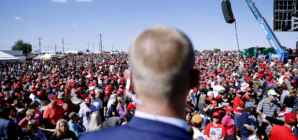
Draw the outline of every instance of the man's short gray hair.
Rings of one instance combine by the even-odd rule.
[[[189,87],[190,79],[190,73],[194,65],[194,53],[192,45],[188,37],[178,30],[171,27],[165,26],[154,26],[144,31],[135,38],[131,44],[129,61],[136,92],[139,94],[146,94],[152,97],[163,100],[167,102],[170,96],[183,92],[187,92]]]

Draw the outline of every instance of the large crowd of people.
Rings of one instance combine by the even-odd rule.
[[[28,60],[23,63],[8,63],[0,69],[0,135],[2,140],[15,140],[19,139],[28,140],[66,140],[86,139],[96,134],[98,139],[106,137],[103,133],[93,133],[97,131],[108,132],[111,128],[128,126],[135,115],[154,120],[171,123],[179,120],[152,115],[153,114],[170,114],[174,111],[168,109],[164,112],[159,112],[163,106],[149,104],[146,99],[160,103],[162,99],[165,107],[170,106],[179,110],[184,109],[182,114],[174,114],[183,118],[188,127],[184,130],[191,138],[199,140],[230,140],[234,139],[253,140],[296,140],[298,136],[297,122],[298,114],[298,95],[297,91],[298,77],[298,59],[285,62],[276,60],[249,58],[243,57],[240,51],[226,51],[216,52],[210,51],[194,52],[193,60],[194,64],[185,64],[170,59],[172,54],[177,53],[177,58],[184,62],[190,58],[183,56],[186,52],[170,43],[164,46],[173,45],[177,52],[167,50],[169,54],[158,54],[165,50],[154,49],[159,57],[150,57],[146,52],[148,48],[129,50],[135,53],[132,58],[127,54],[92,54],[80,56],[70,55],[66,57],[43,61],[35,60]],[[190,73],[200,72],[190,75],[195,76],[193,84],[183,81],[186,76],[184,68],[190,65],[194,66]],[[179,86],[183,87],[193,85],[189,91],[186,98],[179,102],[182,99],[174,98],[176,93],[184,91]],[[133,69],[134,75],[138,81],[134,81],[133,85],[129,86],[128,80],[124,77],[125,71]],[[152,127],[155,122],[148,122],[144,125],[141,120],[136,120],[133,124],[140,129],[140,133],[147,127]],[[165,135],[160,139],[170,139],[175,136],[175,129],[161,129],[162,125],[158,125],[152,133],[159,131],[172,131],[172,135]],[[155,92],[151,96],[141,95],[144,106],[137,100],[140,91],[145,92]],[[125,137],[126,131],[118,130],[109,137]],[[168,82],[163,82],[166,77],[174,74],[178,77]],[[181,65],[181,71],[176,71],[171,69],[175,65]],[[165,92],[175,92],[175,95],[159,96]],[[164,87],[162,84],[176,85],[172,88]],[[138,40],[131,44],[137,46],[141,44]],[[151,36],[144,33],[139,38]],[[167,105],[168,101],[178,101],[169,105]],[[144,51],[144,53],[136,54],[137,51]],[[140,68],[147,69],[140,72]],[[136,110],[143,110],[143,112],[136,112]],[[176,139],[185,139],[185,137],[180,137]],[[134,64],[129,60],[134,60]],[[161,86],[156,85],[161,82]],[[174,97],[169,99],[165,97]],[[128,133],[133,130],[127,130]]]

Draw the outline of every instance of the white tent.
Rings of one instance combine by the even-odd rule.
[[[5,64],[7,63],[5,62],[13,62],[18,61],[21,59],[8,54],[1,51],[0,52],[0,63]]]
[[[33,60],[41,60],[42,58],[41,59],[42,55],[39,55],[35,57],[34,56]]]
[[[41,57],[42,59],[47,58],[51,58],[53,57],[49,54],[46,54]]]

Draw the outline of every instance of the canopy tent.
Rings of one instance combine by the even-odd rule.
[[[5,62],[14,61],[18,61],[21,59],[8,54],[1,51],[0,52],[0,63],[5,64],[7,63]]]
[[[0,52],[0,61],[17,61],[21,59],[18,58],[8,54],[1,51]]]
[[[52,58],[53,57],[49,54],[46,54],[41,57],[43,59],[47,59],[48,60]]]
[[[41,60],[42,59],[42,55],[39,55],[35,57],[34,56],[33,60]]]

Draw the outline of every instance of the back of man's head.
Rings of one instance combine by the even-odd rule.
[[[185,96],[189,89],[191,76],[190,74],[194,64],[194,53],[192,45],[188,37],[178,30],[171,27],[165,26],[154,26],[139,34],[133,41],[131,45],[129,62],[132,73],[132,76],[136,93],[142,96],[142,95],[162,101],[166,103],[170,101],[170,99],[179,94]]]

